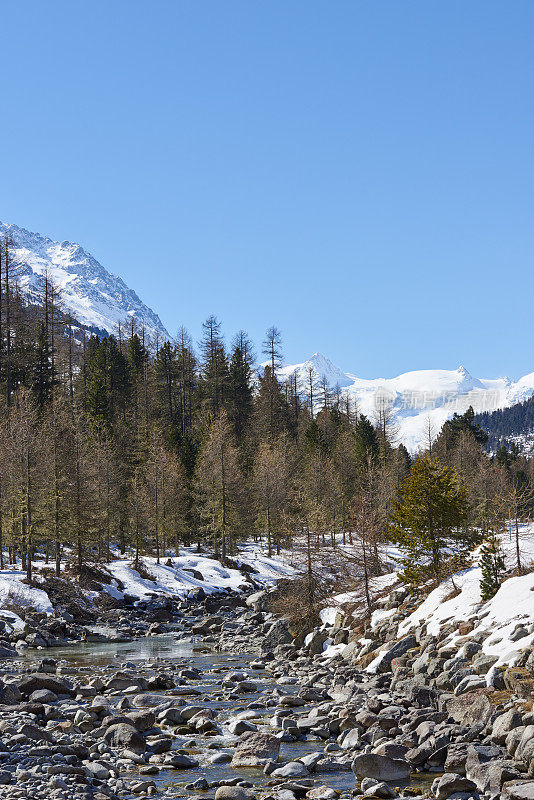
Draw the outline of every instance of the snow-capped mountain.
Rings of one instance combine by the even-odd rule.
[[[479,379],[472,376],[463,365],[454,370],[422,370],[408,372],[392,378],[363,379],[349,372],[344,372],[320,353],[315,353],[310,359],[300,364],[284,366],[279,372],[280,379],[285,379],[296,372],[303,392],[309,383],[309,373],[312,368],[317,383],[324,378],[331,387],[339,387],[342,394],[354,400],[359,411],[374,420],[379,408],[385,404],[390,408],[398,430],[397,439],[413,453],[427,442],[429,427],[433,437],[437,436],[444,422],[456,412],[463,414],[471,405],[476,412],[491,411],[513,405],[534,395],[534,373],[529,374],[514,382],[505,377],[494,379]]]
[[[315,353],[311,358],[301,364],[291,365],[287,365],[283,367],[278,371],[278,375],[281,380],[285,380],[290,376],[296,372],[300,383],[303,387],[309,385],[310,369],[315,383],[325,380],[329,387],[337,387],[341,388],[351,386],[353,382],[353,378],[347,374],[342,372],[332,361],[320,353]]]
[[[69,241],[56,242],[38,233],[31,232],[12,224],[0,223],[0,235],[7,235],[13,244],[13,256],[20,268],[20,275],[17,279],[20,288],[31,301],[37,301],[39,294],[39,280],[46,272],[60,291],[62,305],[80,323],[108,333],[114,333],[119,322],[124,323],[133,318],[150,335],[165,339],[170,338],[158,315],[143,303],[134,291],[127,286],[121,278],[109,272],[80,245]]]

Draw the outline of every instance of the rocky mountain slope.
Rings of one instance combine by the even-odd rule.
[[[60,291],[62,305],[79,322],[101,333],[115,333],[118,323],[126,323],[133,318],[139,326],[143,326],[148,335],[166,340],[170,338],[158,315],[142,302],[135,292],[119,277],[111,273],[80,245],[69,241],[56,242],[38,233],[34,233],[15,225],[0,222],[0,235],[6,235],[12,243],[12,251],[18,274],[17,281],[21,289],[31,302],[38,302],[41,276],[48,274]]]

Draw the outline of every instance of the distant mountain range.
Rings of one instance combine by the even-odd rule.
[[[70,311],[77,321],[102,333],[115,333],[119,322],[123,323],[133,318],[151,336],[159,336],[160,340],[170,338],[158,315],[142,302],[135,292],[127,286],[121,278],[108,271],[89,253],[81,245],[68,241],[56,242],[38,233],[31,232],[12,224],[0,223],[0,235],[7,235],[13,243],[13,256],[21,266],[21,274],[18,280],[20,288],[30,301],[37,301],[40,277],[47,272],[61,293],[61,299],[65,310]]]
[[[422,370],[408,372],[393,378],[363,379],[352,373],[343,371],[320,353],[316,353],[304,363],[284,366],[279,372],[280,378],[286,378],[296,372],[301,386],[305,389],[308,384],[311,369],[317,385],[324,379],[332,387],[339,387],[342,395],[350,397],[356,404],[360,412],[372,419],[376,418],[379,407],[385,405],[390,408],[397,432],[398,441],[403,442],[411,452],[415,452],[427,442],[429,424],[433,437],[437,436],[444,422],[455,412],[462,413],[471,405],[476,412],[488,412],[513,406],[526,400],[534,395],[534,372],[526,375],[515,382],[506,377],[491,379],[474,378],[463,365],[454,370]]]
[[[455,412],[462,413],[471,405],[478,414],[511,407],[534,396],[534,372],[514,382],[508,378],[482,379],[473,377],[463,365],[454,370],[424,370],[408,372],[393,378],[364,379],[350,372],[344,372],[321,353],[315,353],[310,359],[299,364],[287,365],[279,370],[279,377],[283,379],[296,372],[303,391],[309,385],[310,370],[316,384],[324,382],[354,400],[360,412],[372,419],[376,418],[378,407],[385,404],[390,408],[397,430],[397,438],[413,452],[423,446],[427,439],[429,424],[432,435],[437,436],[445,420]],[[21,268],[18,284],[31,302],[38,302],[40,277],[48,273],[60,291],[63,306],[77,321],[101,334],[116,332],[117,326],[133,318],[151,336],[164,340],[171,339],[158,315],[141,301],[137,294],[119,277],[108,271],[80,245],[69,241],[58,242],[16,226],[0,222],[0,233],[9,236],[13,244],[13,254]],[[315,391],[319,402],[318,385]]]

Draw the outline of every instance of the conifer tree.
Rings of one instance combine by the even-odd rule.
[[[217,415],[222,407],[225,399],[228,381],[228,364],[221,329],[221,324],[215,316],[211,315],[203,324],[203,335],[200,346],[202,356],[201,373],[203,394],[206,399],[208,407],[213,417]]]
[[[506,568],[503,554],[497,538],[493,532],[490,532],[489,536],[481,548],[479,564],[482,570],[482,576],[480,584],[481,598],[484,602],[492,598],[497,592],[500,587]]]
[[[235,434],[238,440],[242,438],[249,425],[252,412],[253,400],[252,379],[253,359],[252,346],[245,333],[241,330],[235,338],[229,365],[228,388],[228,413],[229,419],[233,426]]]
[[[206,530],[211,534],[215,553],[225,560],[228,552],[232,552],[237,537],[242,531],[240,514],[241,510],[242,482],[239,465],[238,453],[235,446],[233,434],[226,412],[222,411],[211,425],[200,454],[197,478],[197,487],[201,509],[201,514],[206,526]]]
[[[441,466],[437,460],[422,456],[414,462],[407,478],[397,489],[389,516],[388,537],[403,550],[404,577],[408,582],[419,583],[431,577],[435,582],[441,580],[448,568],[458,568],[479,539],[478,533],[469,527],[469,511],[466,487],[461,484],[458,474],[452,468]]]

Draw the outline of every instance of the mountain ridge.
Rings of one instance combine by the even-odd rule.
[[[13,256],[20,268],[17,281],[22,291],[30,302],[37,302],[39,295],[39,280],[47,272],[61,292],[62,303],[78,322],[109,334],[114,333],[119,323],[134,319],[151,336],[166,339],[170,337],[158,315],[141,300],[134,290],[129,287],[121,277],[109,271],[80,244],[66,240],[58,242],[40,234],[15,225],[0,221],[0,235],[5,235],[11,240]]]
[[[444,422],[455,413],[464,413],[471,405],[477,413],[490,412],[503,408],[507,408],[534,396],[534,373],[530,373],[513,382],[509,377],[489,378],[476,378],[462,364],[455,370],[414,370],[389,378],[364,379],[351,372],[344,372],[329,359],[320,353],[315,353],[310,359],[299,364],[285,365],[279,371],[279,377],[286,379],[296,372],[303,391],[309,383],[311,368],[317,383],[323,379],[333,388],[338,387],[341,395],[352,400],[360,412],[372,419],[376,418],[380,405],[386,404],[391,412],[394,424],[398,429],[397,441],[402,442],[412,453],[418,450],[427,442],[429,425],[433,436],[437,436]],[[346,381],[331,380],[340,375]],[[321,374],[322,364],[327,365],[327,370]],[[318,394],[318,407],[321,401]]]

